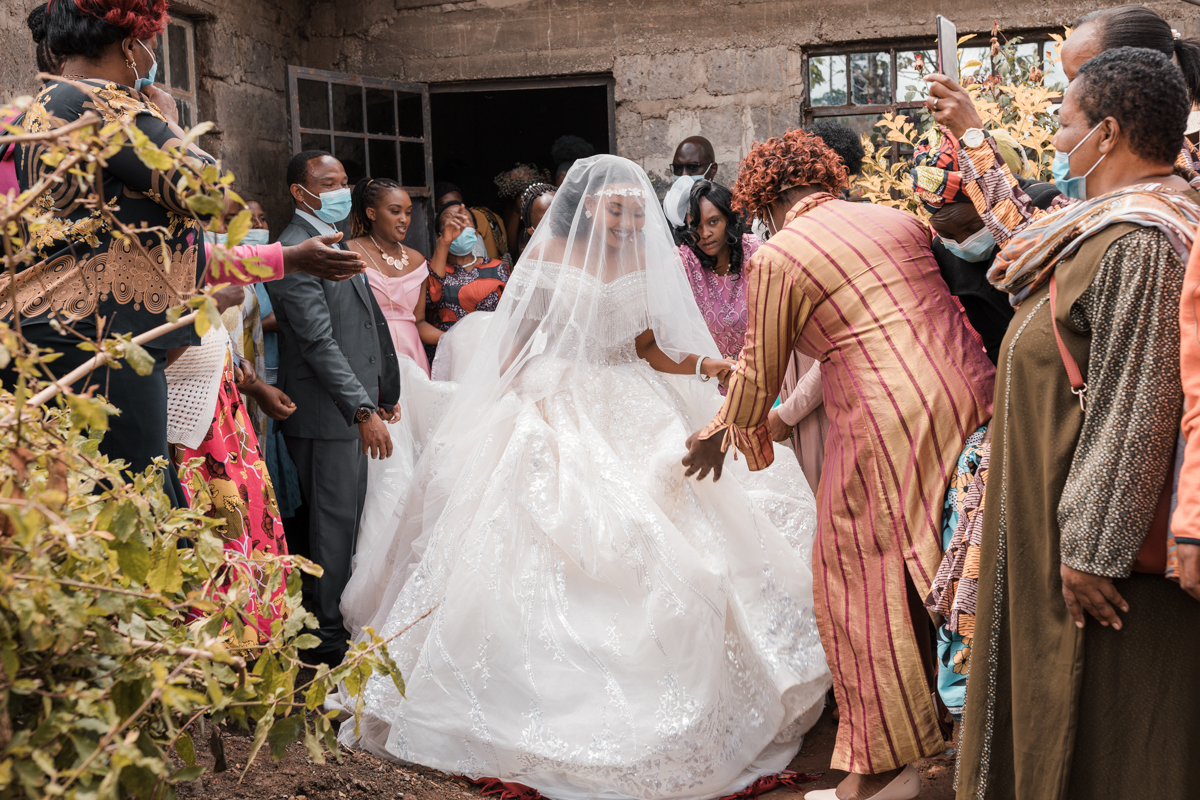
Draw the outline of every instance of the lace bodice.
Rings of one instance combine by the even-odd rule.
[[[518,303],[528,302],[523,316],[541,323],[535,336],[543,340],[538,346],[538,351],[564,358],[573,358],[581,353],[589,363],[617,363],[637,359],[633,340],[651,327],[646,295],[647,289],[646,272],[640,271],[630,272],[608,282],[575,267],[554,262],[536,261],[516,273],[506,289],[515,296]]]

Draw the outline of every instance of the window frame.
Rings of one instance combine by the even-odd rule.
[[[154,85],[170,94],[175,101],[181,124],[185,130],[197,124],[199,117],[198,87],[199,79],[196,67],[196,21],[190,18],[172,14],[169,18],[168,28],[159,35],[159,44],[155,52],[159,71]],[[178,89],[173,86],[171,79],[171,58],[169,28],[173,24],[185,30],[186,58],[190,80],[190,90]],[[189,108],[190,114],[184,115],[184,103]]]
[[[370,140],[394,142],[397,174],[394,176],[416,204],[423,201],[427,202],[425,241],[415,240],[409,244],[420,251],[420,245],[436,243],[434,216],[432,212],[434,179],[431,143],[430,85],[288,65],[288,100],[291,150],[294,155],[302,150],[301,139],[303,135],[328,136],[330,153],[338,158],[337,141],[338,137],[358,139],[363,142],[364,170],[370,177],[392,177],[371,174]],[[422,133],[420,137],[402,136],[398,126],[394,135],[369,133],[367,89],[376,89],[393,92],[393,118],[399,126],[400,114],[398,92],[421,96]],[[301,127],[299,80],[325,83],[328,120],[329,128]],[[335,124],[333,85],[351,86],[360,90],[362,99],[363,130],[359,132],[339,130]],[[400,147],[401,143],[418,144],[423,146],[424,184],[412,184],[404,179]]]
[[[801,108],[801,122],[806,125],[819,118],[867,116],[922,109],[925,100],[897,101],[898,81],[897,54],[918,51],[936,52],[936,37],[911,39],[848,43],[808,48],[804,50],[803,67],[805,77],[805,100]],[[835,106],[812,106],[811,58],[846,56],[846,96],[848,101],[853,98],[852,72],[849,62],[850,56],[862,53],[887,53],[890,58],[890,92],[893,102],[885,104],[856,105],[851,103]],[[1038,44],[1039,67],[1045,72],[1045,44],[1053,42],[1049,35],[1060,31],[1051,29],[1039,29],[1030,31],[1018,31],[1010,35],[1002,34],[1006,40],[1020,37],[1023,44]],[[989,46],[991,37],[991,31],[976,34],[957,48]],[[893,142],[890,151],[893,159],[899,156],[899,145]],[[994,59],[990,70],[996,69]]]

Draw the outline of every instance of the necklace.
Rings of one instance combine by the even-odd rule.
[[[406,248],[401,245],[401,257],[397,259],[386,253],[382,247],[375,239],[372,233],[369,237],[380,253],[386,263],[395,270],[402,271],[407,268],[409,261],[409,256]]]
[[[393,313],[394,317],[399,318],[400,312],[396,305],[389,288],[386,292],[389,307]],[[374,268],[385,278],[385,284],[388,277],[382,270],[369,251],[364,251],[370,259]],[[386,253],[383,257],[387,258]]]

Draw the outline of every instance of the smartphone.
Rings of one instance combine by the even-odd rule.
[[[956,82],[960,81],[959,67],[957,53],[957,30],[955,24],[941,15],[936,16],[938,68],[940,72]]]

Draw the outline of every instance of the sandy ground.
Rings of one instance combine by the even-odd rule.
[[[301,744],[291,745],[284,760],[273,763],[265,749],[243,780],[239,778],[252,742],[250,735],[227,732],[223,737],[229,770],[219,774],[207,773],[199,780],[180,787],[179,800],[239,799],[249,800],[454,800],[480,797],[479,789],[463,781],[429,769],[391,763],[358,751],[343,751],[341,764],[331,758],[325,765],[314,765]],[[835,787],[845,774],[828,768],[837,728],[828,710],[805,739],[804,746],[789,768],[803,773],[824,772],[822,779],[804,786],[805,790]],[[952,754],[918,762],[923,781],[921,800],[952,800],[954,763]],[[799,800],[803,795],[791,789],[778,789],[761,796],[765,800]],[[197,746],[199,761],[211,770],[213,760],[206,746]]]

